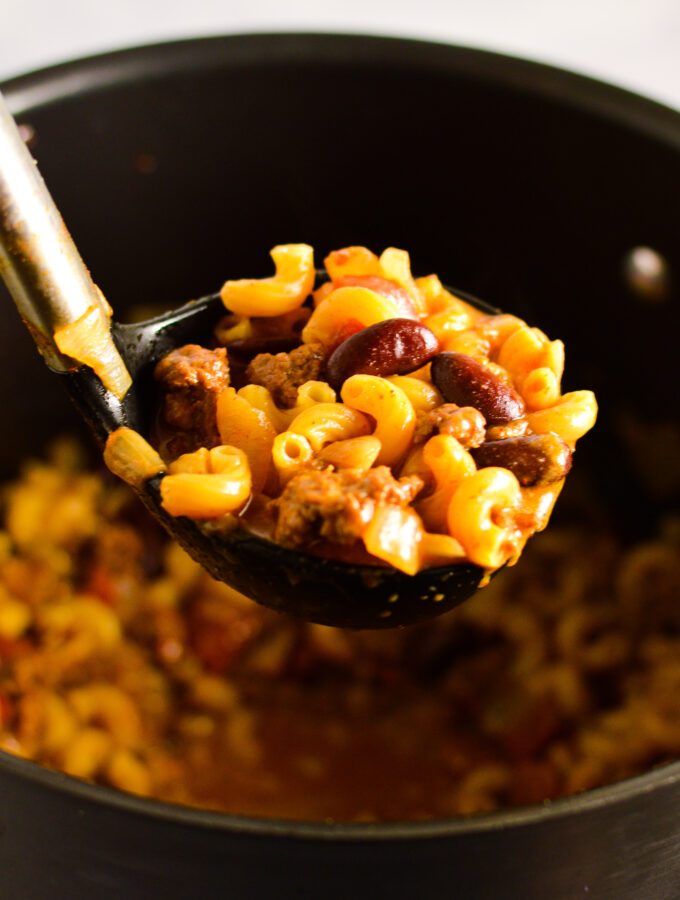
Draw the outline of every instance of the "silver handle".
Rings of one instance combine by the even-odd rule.
[[[80,319],[94,307],[100,310],[103,317],[107,317],[103,299],[94,284],[71,237],[3,98],[0,93],[0,274],[47,364],[56,371],[64,372],[74,369],[74,360],[60,353],[54,341],[55,331]],[[125,366],[108,333],[108,354],[125,372]]]

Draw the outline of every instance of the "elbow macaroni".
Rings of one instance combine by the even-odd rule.
[[[415,413],[406,393],[400,388],[383,378],[369,375],[355,375],[345,381],[341,393],[342,398],[347,407],[369,414],[376,422],[374,434],[381,442],[381,450],[376,460],[377,464],[394,465],[402,460],[411,444],[415,427]]]
[[[319,459],[332,465],[338,469],[352,469],[363,472],[371,468],[375,463],[381,449],[381,444],[379,439],[372,435],[365,435],[358,437],[337,441],[327,445],[318,454]]]
[[[422,522],[413,509],[384,505],[378,507],[363,534],[364,543],[369,553],[412,576],[418,571],[420,560],[419,545],[423,535]]]
[[[342,286],[332,291],[316,308],[302,332],[302,340],[307,343],[318,342],[331,349],[337,345],[339,336],[344,338],[361,329],[379,322],[400,317],[399,307],[391,300],[366,287],[350,286]]]
[[[237,315],[260,316],[274,316],[284,314],[299,307],[312,290],[315,278],[315,273],[312,248],[305,244],[292,244],[275,246],[270,252],[276,268],[276,274],[270,278],[260,279],[245,279],[226,282],[221,291],[221,296],[226,308]]]
[[[450,435],[441,434],[429,439],[423,449],[423,462],[431,470],[435,485],[433,493],[418,504],[419,511],[427,527],[433,532],[446,532],[448,511],[452,497],[462,481],[475,473],[476,465],[471,455]]]
[[[486,568],[495,569],[501,566],[519,550],[521,534],[513,515],[521,502],[521,489],[515,476],[505,468],[488,467],[477,471],[463,480],[454,492],[447,510],[448,529],[451,535],[459,541],[472,561]]]
[[[247,456],[242,450],[234,447],[222,446],[207,450],[203,448],[195,453],[183,455],[170,466],[170,473],[164,477],[161,483],[162,506],[172,515],[177,516],[181,515],[199,519],[214,519],[237,510],[250,498],[252,482]]]
[[[343,377],[340,397],[320,376],[297,382],[297,400],[291,408],[280,408],[266,384],[250,383],[221,390],[216,401],[216,423],[222,445],[186,454],[171,462],[161,484],[163,506],[172,514],[207,519],[239,511],[253,494],[278,499],[297,474],[311,467],[323,472],[351,473],[357,479],[380,467],[388,467],[391,476],[419,486],[401,503],[382,494],[363,518],[359,536],[365,548],[378,561],[411,574],[429,566],[454,564],[468,560],[490,571],[517,557],[529,535],[545,526],[564,479],[546,485],[521,484],[511,469],[496,465],[476,466],[475,453],[445,430],[426,439],[428,415],[441,424],[451,408],[433,382],[429,362],[382,375],[360,370]],[[438,338],[440,351],[462,353],[482,363],[492,376],[519,393],[526,407],[523,415],[505,424],[487,428],[487,440],[502,441],[548,434],[558,435],[570,448],[594,425],[598,406],[590,390],[560,394],[565,347],[509,313],[488,315],[444,288],[436,275],[413,279],[408,253],[391,247],[378,256],[360,245],[331,252],[324,261],[329,280],[315,290],[312,247],[300,244],[276,246],[271,253],[277,271],[273,277],[226,282],[221,292],[225,304],[233,314],[215,334],[224,344],[254,337],[251,317],[278,317],[306,303],[313,308],[301,333],[301,343],[323,347],[327,360],[337,346],[358,331],[389,319],[414,317]],[[133,439],[127,434],[111,439],[108,455],[111,467],[139,487],[146,477],[165,472],[166,464],[139,435]],[[414,444],[415,426],[424,416],[426,424]]]
[[[530,427],[534,433],[540,434],[553,432],[561,437],[569,444],[573,444],[594,426],[597,415],[597,405],[593,391],[582,390],[568,393],[564,395],[551,407],[530,413],[526,417]]]
[[[281,485],[286,484],[302,467],[313,459],[314,451],[309,440],[302,435],[287,430],[277,435],[273,443],[272,452],[273,462]]]
[[[252,479],[252,491],[261,493],[266,482],[270,467],[272,449],[276,432],[266,413],[248,403],[246,399],[237,395],[233,388],[227,388],[220,393],[217,402],[217,423],[222,444],[236,447],[243,451],[247,457]]]
[[[360,411],[349,406],[337,403],[323,403],[314,405],[298,414],[289,425],[288,431],[301,435],[307,439],[315,452],[320,450],[327,444],[334,441],[345,440],[367,434],[371,429],[369,420]]]
[[[411,298],[418,313],[422,315],[427,311],[427,305],[412,276],[409,255],[406,251],[390,247],[382,253],[379,260],[381,269],[386,278],[393,281],[405,289]]]
[[[430,383],[420,378],[399,375],[386,378],[390,383],[399,388],[404,392],[415,411],[431,410],[440,405],[444,402],[438,390]]]

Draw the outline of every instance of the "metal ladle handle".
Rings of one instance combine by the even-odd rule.
[[[0,274],[48,366],[59,373],[73,370],[77,363],[60,352],[54,340],[54,333],[64,326],[73,324],[94,308],[101,310],[101,314],[108,319],[104,301],[94,284],[3,98],[0,93]],[[124,371],[125,367],[109,334],[109,351],[118,361]]]

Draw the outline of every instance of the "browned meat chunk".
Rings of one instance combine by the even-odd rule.
[[[157,364],[153,375],[167,391],[163,407],[163,424],[169,432],[163,448],[170,459],[202,447],[212,447],[218,445],[220,441],[216,418],[216,405],[218,393],[229,385],[229,370],[225,348],[210,350],[197,345],[189,344],[172,351]]]
[[[509,469],[517,478],[522,486],[546,485],[564,478],[571,468],[572,454],[567,444],[557,435],[550,433],[542,435],[529,435],[487,442],[472,453],[478,467],[499,466]]]
[[[277,405],[289,408],[295,405],[298,387],[310,380],[318,380],[324,367],[325,354],[321,344],[312,343],[301,345],[288,353],[284,352],[275,354],[263,353],[256,356],[250,363],[246,371],[246,381],[266,387],[270,391]]]
[[[414,439],[415,443],[425,441],[436,431],[443,434],[449,434],[458,440],[465,449],[479,447],[485,440],[486,421],[482,413],[473,407],[460,407],[453,403],[445,403],[431,410],[418,413]]]
[[[271,504],[277,516],[274,538],[276,542],[291,547],[298,547],[320,538],[347,545],[357,540],[366,524],[371,520],[377,504],[408,506],[424,485],[417,475],[395,480],[387,466],[379,466],[364,473],[348,470],[340,471],[305,469],[292,478],[279,498]]]

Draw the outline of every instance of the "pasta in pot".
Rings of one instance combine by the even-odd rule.
[[[658,535],[634,546],[618,544],[584,484],[572,496],[579,524],[560,523],[531,542],[522,565],[506,571],[474,598],[451,613],[423,625],[377,633],[338,630],[297,621],[257,605],[225,585],[215,581],[164,536],[123,485],[85,471],[72,445],[59,445],[46,462],[26,461],[20,478],[0,491],[0,749],[89,781],[164,800],[237,814],[322,821],[401,821],[446,817],[543,802],[634,775],[680,755],[680,552],[680,521],[671,517],[660,524]],[[394,528],[413,527],[415,511],[378,502],[366,537],[388,555]],[[411,560],[412,565],[455,562],[465,551],[452,536],[425,532]],[[375,452],[372,434],[350,439]]]
[[[376,565],[388,564],[411,574],[441,558],[441,553],[420,552],[419,547],[446,547],[443,558],[474,563],[490,571],[518,558],[529,536],[545,527],[570,465],[575,444],[594,424],[598,408],[591,390],[560,393],[565,347],[513,315],[485,313],[445,289],[436,275],[413,279],[407,252],[390,247],[379,256],[360,246],[334,251],[325,259],[328,281],[315,291],[313,250],[306,244],[277,245],[271,252],[277,271],[271,278],[227,281],[220,294],[231,315],[215,326],[216,351],[190,344],[171,353],[157,365],[156,376],[164,392],[161,420],[165,434],[162,461],[150,446],[144,460],[139,437],[115,432],[105,457],[112,470],[135,485],[151,474],[162,474],[162,502],[168,513],[206,520],[233,513],[243,528],[250,528],[249,502],[257,497],[258,533],[263,529],[262,509],[269,510],[269,537],[289,546],[323,554],[332,540],[334,558],[349,558],[357,548],[373,557]],[[259,334],[265,342],[276,335],[290,342],[291,349],[277,353],[257,352]],[[209,463],[214,458],[234,460],[228,474]],[[122,451],[128,444],[135,460],[126,460]]]

